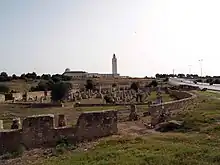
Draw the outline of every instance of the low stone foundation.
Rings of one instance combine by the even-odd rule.
[[[88,140],[92,140],[98,138],[115,134],[118,132],[117,125],[117,111],[113,110],[105,110],[107,111],[90,112],[82,113],[79,117],[77,123],[75,127],[61,127],[55,128],[54,115],[45,115],[31,116],[24,119],[22,125],[22,129],[12,130],[0,130],[0,154],[4,154],[4,153],[17,151],[21,147],[25,147],[26,149],[30,149],[44,147],[49,147],[56,146],[57,142],[61,139],[65,137],[70,143],[76,143],[80,141]]]
[[[161,112],[165,110],[167,112],[171,112],[176,110],[180,110],[186,108],[193,103],[196,97],[196,95],[190,93],[185,91],[169,90],[169,93],[175,97],[179,99],[179,100],[172,101],[163,103],[161,104],[151,105],[149,108],[149,114],[151,115],[152,121],[156,120],[156,119]]]

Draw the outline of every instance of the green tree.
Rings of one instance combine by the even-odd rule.
[[[10,90],[8,86],[4,85],[0,85],[0,93],[6,94],[4,93],[9,93]]]
[[[8,74],[5,72],[1,72],[0,76],[7,77],[8,77]]]
[[[13,81],[14,80],[18,79],[18,78],[14,73],[12,76]]]
[[[141,87],[140,86],[138,82],[134,82],[132,83],[130,88],[136,91],[139,91],[137,90]]]
[[[37,78],[37,74],[34,72],[30,73],[28,73],[24,76],[27,78],[35,80]]]
[[[0,75],[0,81],[2,82],[6,81],[10,81],[11,80],[11,76],[10,78],[6,72],[1,72]]]
[[[90,79],[86,81],[86,85],[85,86],[86,90],[94,90],[95,89],[95,85],[93,81],[93,80]]]
[[[41,80],[36,87],[31,87],[30,91],[47,91],[52,90],[52,86],[54,85],[54,82],[51,80],[46,81],[48,80]]]
[[[54,101],[64,101],[66,97],[69,93],[72,88],[72,84],[70,83],[60,82],[55,83],[52,87],[51,95],[51,99]]]

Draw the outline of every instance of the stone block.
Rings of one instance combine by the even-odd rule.
[[[79,141],[86,140],[90,140],[110,135],[115,134],[118,132],[117,123],[117,111],[115,110],[107,110],[105,111],[85,112],[80,115],[77,122],[76,129],[76,139]]]

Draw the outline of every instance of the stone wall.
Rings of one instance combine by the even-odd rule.
[[[30,116],[23,120],[22,125],[22,129],[14,130],[0,130],[0,154],[2,154],[19,150],[20,147],[24,147],[28,149],[43,147],[50,147],[55,146],[60,139],[64,137],[71,143],[76,143],[80,141],[88,140],[92,140],[98,138],[111,135],[116,134],[118,130],[117,127],[117,111],[113,110],[109,110],[105,111],[91,112],[82,113],[79,117],[77,123],[75,127],[61,127],[55,128],[55,119],[54,115],[46,115]]]
[[[0,103],[5,102],[5,96],[6,95],[0,94]]]
[[[34,92],[28,92],[27,95],[28,100],[29,98],[33,98],[38,97],[39,100],[41,98],[39,97],[44,97],[45,95],[44,96],[44,91],[38,91]],[[48,91],[47,94],[47,96],[50,96],[51,91]]]
[[[54,107],[52,108],[57,107],[62,107],[65,105],[61,103],[55,103],[57,102],[52,103],[54,102],[50,103],[42,103],[28,102],[16,102],[14,103],[7,103],[10,104],[23,105],[27,107],[25,108],[49,108]]]
[[[109,110],[107,111],[87,112],[81,114],[77,122],[76,129],[76,137],[77,141],[82,141],[86,137],[87,140],[92,140],[92,139],[110,135],[117,133],[118,129],[117,128],[117,111],[113,110]]]
[[[32,99],[36,97],[38,98],[38,100],[42,97],[44,97],[44,91],[37,91],[35,92],[27,92],[27,99],[32,98]],[[16,101],[22,100],[23,96],[23,94],[26,94],[24,93],[20,92],[18,93],[6,94],[8,95],[7,100],[12,100],[13,98],[14,97]],[[50,96],[51,92],[50,90],[49,92],[48,90],[47,95]]]
[[[185,91],[173,90],[168,89],[169,94],[177,99],[182,99],[189,98],[193,95],[190,93]]]
[[[160,104],[152,105],[149,107],[149,111],[152,117],[155,113],[159,113],[160,111],[160,110],[164,109],[169,111],[178,110],[179,110],[188,106],[189,105],[195,100],[196,97],[197,96],[188,92],[184,91],[169,90],[170,95],[172,95],[177,98],[180,100],[178,100],[167,102]]]

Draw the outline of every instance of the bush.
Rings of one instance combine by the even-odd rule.
[[[9,93],[10,91],[9,87],[5,85],[0,85],[0,93],[6,94],[4,93]]]
[[[73,150],[76,149],[76,146],[70,144],[67,138],[65,137],[60,138],[57,142],[56,148],[52,151],[52,152],[54,156],[58,156],[65,153],[65,152],[69,150]]]
[[[64,101],[68,95],[71,89],[72,89],[72,84],[70,83],[59,82],[55,83],[52,87],[51,95],[51,99],[54,101]]]

